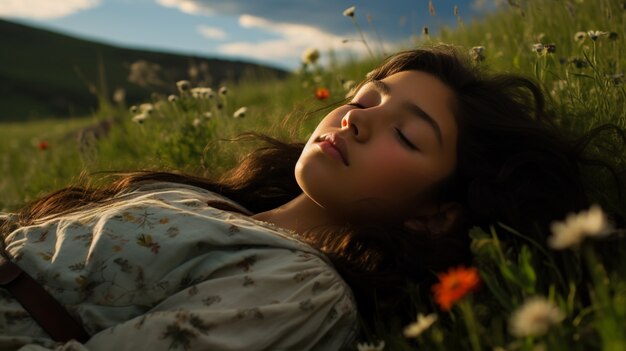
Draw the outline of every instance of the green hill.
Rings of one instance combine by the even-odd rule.
[[[216,85],[226,81],[234,83],[248,76],[263,77],[283,77],[287,75],[285,71],[245,62],[224,60],[128,49],[80,39],[7,21],[0,20],[0,32],[3,48],[0,52],[0,121],[13,121],[51,117],[63,117],[80,115],[94,111],[98,106],[98,97],[110,99],[116,90],[124,92],[126,103],[133,103],[148,99],[151,93],[169,93],[174,87],[173,82],[182,79],[190,79],[190,69],[198,74],[192,82]]]

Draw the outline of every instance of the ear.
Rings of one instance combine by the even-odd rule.
[[[422,231],[426,230],[435,235],[445,233],[451,230],[456,225],[462,214],[463,209],[462,205],[457,202],[447,202],[449,203],[442,204],[436,207],[433,213],[427,215],[413,216],[404,221],[404,227],[411,231]]]

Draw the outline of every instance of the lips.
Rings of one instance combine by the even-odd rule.
[[[345,166],[349,166],[349,161],[347,147],[345,140],[341,137],[335,133],[329,133],[321,136],[316,139],[316,142],[329,142],[333,148],[337,150]]]

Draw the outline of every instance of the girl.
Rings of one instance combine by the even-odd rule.
[[[319,124],[306,143],[286,143],[259,135],[268,145],[246,156],[237,168],[217,180],[164,172],[138,172],[122,175],[103,188],[68,187],[38,200],[16,214],[5,216],[3,228],[6,261],[0,269],[0,345],[7,348],[116,349],[301,350],[332,350],[353,345],[358,316],[371,321],[378,307],[392,315],[407,310],[406,284],[412,282],[427,290],[437,271],[469,261],[467,229],[501,221],[529,235],[543,235],[551,221],[589,206],[579,171],[584,148],[596,134],[613,126],[600,127],[576,140],[557,129],[545,110],[541,90],[528,79],[510,75],[488,75],[480,72],[452,47],[440,46],[397,53],[369,74],[346,104],[333,109]],[[40,315],[52,314],[28,301],[31,296],[46,300],[46,293],[68,313],[54,312],[50,322]],[[33,290],[20,291],[20,284],[28,284]],[[46,291],[34,293],[35,286],[43,287]],[[36,283],[19,283],[32,277]]]

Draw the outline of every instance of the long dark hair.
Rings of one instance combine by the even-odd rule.
[[[339,228],[322,228],[305,234],[308,242],[326,254],[355,293],[359,310],[366,321],[375,317],[377,309],[401,318],[414,318],[406,307],[409,296],[406,283],[413,282],[426,291],[435,278],[434,273],[470,260],[468,230],[473,225],[484,226],[499,221],[529,234],[544,235],[551,220],[563,218],[567,213],[587,207],[589,202],[580,173],[580,165],[592,161],[583,154],[592,139],[609,129],[617,131],[625,141],[624,132],[612,125],[601,126],[584,135],[574,138],[558,128],[544,106],[544,98],[539,86],[526,78],[508,74],[489,74],[476,67],[463,55],[448,45],[407,51],[395,54],[368,75],[364,82],[408,70],[424,71],[437,77],[453,91],[456,97],[453,109],[459,128],[456,172],[436,185],[440,201],[457,201],[464,209],[455,226],[445,233],[432,233],[426,229],[419,232],[409,231],[399,225],[348,224]],[[239,203],[254,213],[270,210],[290,201],[302,192],[294,179],[294,167],[305,144],[280,141],[267,136],[249,133],[241,139],[261,139],[266,145],[243,157],[239,165],[222,176],[210,178],[172,172],[140,171],[121,174],[113,181],[101,187],[68,187],[37,200],[18,212],[17,225],[27,225],[43,218],[111,201],[115,195],[143,182],[165,181],[193,185],[219,193]],[[614,173],[609,164],[604,165]]]

